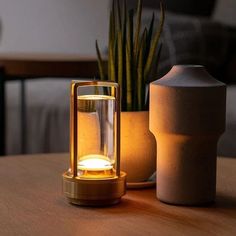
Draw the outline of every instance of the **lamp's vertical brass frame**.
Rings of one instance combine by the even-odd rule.
[[[120,174],[120,105],[120,89],[118,84],[114,82],[102,81],[73,81],[71,82],[70,109],[70,165],[73,177],[77,177],[77,170],[78,148],[77,135],[78,125],[77,112],[78,106],[77,102],[78,90],[79,87],[91,86],[106,87],[110,87],[111,89],[111,95],[115,98],[116,120],[115,118],[116,123],[115,125],[116,129],[115,150],[116,170],[116,174],[119,178]]]
[[[70,104],[70,170],[63,174],[63,191],[69,202],[75,204],[83,206],[96,206],[111,205],[119,203],[121,198],[126,192],[126,173],[121,171],[120,170],[120,88],[118,84],[113,82],[103,81],[72,81],[71,85]],[[78,88],[85,86],[90,86],[111,87],[111,94],[115,99],[115,130],[116,128],[114,139],[115,137],[115,142],[114,153],[115,160],[116,178],[100,179],[92,179],[94,180],[79,178],[77,174],[78,142],[77,132],[79,127],[78,126],[77,112],[78,106]]]
[[[115,141],[116,147],[116,171],[118,178],[120,175],[120,113],[121,109],[120,96],[120,88],[118,84],[116,84],[116,88],[115,86],[112,88],[115,88],[115,91],[114,90],[116,101],[116,143]]]
[[[70,163],[71,171],[73,175],[73,177],[76,177],[77,175],[77,87],[79,86],[77,86],[75,81],[72,81],[71,84],[70,104]]]

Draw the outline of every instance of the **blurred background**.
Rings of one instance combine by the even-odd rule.
[[[165,0],[166,10],[166,19],[162,38],[163,48],[157,78],[161,77],[175,64],[202,64],[218,79],[228,84],[227,113],[227,131],[221,139],[219,145],[219,155],[236,156],[236,148],[234,142],[236,135],[236,68],[236,0]],[[104,56],[107,52],[109,10],[111,6],[111,0],[11,0],[0,0],[0,64],[2,55],[9,54],[13,55],[26,54],[41,54],[45,55],[56,54],[62,55],[87,56],[96,59],[95,40],[97,39]],[[59,80],[47,78],[25,81],[26,108],[24,109],[27,124],[22,131],[20,119],[22,110],[20,101],[22,100],[21,87],[19,81],[6,81],[6,154],[17,154],[22,153],[22,136],[26,146],[25,153],[56,152],[69,152],[69,89],[70,79]],[[143,27],[149,24],[153,10],[156,16],[155,24],[157,24],[159,15],[159,0],[143,0],[144,6],[142,22]],[[127,0],[129,9],[135,7],[138,2],[134,0]],[[24,136],[22,132],[28,134]]]
[[[89,0],[0,0],[1,37],[0,46],[0,52],[21,52],[25,53],[29,52],[52,53],[57,53],[86,54],[90,55],[95,53],[95,39],[98,39],[100,44],[105,46],[107,41],[108,20],[109,4],[109,0],[101,0],[97,1]]]
[[[0,48],[0,52],[46,52],[75,53],[86,54],[90,55],[95,53],[94,46],[94,40],[98,39],[100,44],[105,47],[107,43],[108,20],[110,1],[106,0],[92,1],[94,0],[14,0],[0,0],[1,35]],[[236,27],[236,0],[165,0],[167,10],[178,14],[193,15],[199,17],[204,16],[214,21],[220,22],[227,26]],[[144,6],[148,8],[154,9],[159,7],[159,0],[144,0]],[[127,0],[129,7],[135,7],[138,0]]]

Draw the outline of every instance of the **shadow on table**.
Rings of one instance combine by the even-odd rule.
[[[236,199],[234,197],[227,195],[221,194],[217,194],[215,204],[212,205],[212,207],[219,208],[227,208],[236,209]]]

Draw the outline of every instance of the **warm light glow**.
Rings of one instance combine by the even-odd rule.
[[[78,96],[78,99],[81,100],[114,100],[116,99],[112,96],[104,95],[82,95]]]
[[[94,171],[98,171],[109,170],[113,168],[112,164],[109,159],[108,157],[102,155],[92,154],[91,155],[87,155],[81,158],[78,164],[78,169],[83,170]]]

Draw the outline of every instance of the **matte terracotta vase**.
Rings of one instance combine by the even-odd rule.
[[[127,177],[128,187],[139,187],[143,186],[143,182],[147,181],[150,176],[155,172],[156,168],[156,141],[154,135],[150,132],[149,127],[149,112],[145,111],[139,111],[137,112],[121,112],[121,169],[127,173]]]
[[[182,65],[178,65],[173,67],[169,73],[159,80],[150,84],[150,129],[155,136],[157,143],[157,198],[165,202],[173,204],[190,205],[199,205],[208,203],[215,200],[216,188],[216,167],[217,145],[218,139],[225,129],[226,91],[226,86],[209,75],[203,66]]]

